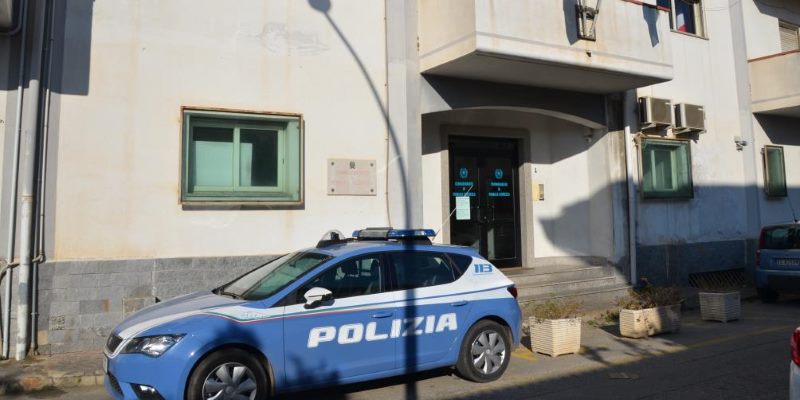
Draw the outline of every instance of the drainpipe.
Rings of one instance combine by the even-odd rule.
[[[3,327],[2,337],[3,349],[2,358],[9,359],[10,342],[11,284],[12,278],[11,269],[18,264],[13,262],[15,246],[17,193],[18,189],[18,173],[20,153],[20,149],[23,89],[25,72],[28,8],[28,1],[25,0],[22,5],[18,31],[22,33],[20,40],[20,50],[15,118],[15,134],[12,161],[11,184],[9,200],[9,211],[7,241],[7,264],[0,272],[0,281],[5,273],[6,277],[4,294],[5,302],[3,309]]]
[[[33,260],[31,307],[31,349],[34,355],[38,354],[38,287],[39,265],[45,262],[44,241],[45,207],[46,180],[49,131],[52,67],[52,55],[54,39],[55,2],[51,1],[49,9],[49,22],[48,37],[44,50],[47,58],[45,88],[45,95],[42,105],[42,143],[39,150],[40,159],[37,198],[38,211],[35,244],[38,253]]]
[[[632,127],[636,122],[636,90],[629,90],[624,93],[623,100],[623,115],[626,167],[626,173],[628,201],[628,237],[629,253],[630,281],[632,285],[638,284],[637,257],[637,226],[636,222],[637,214],[637,198],[636,179],[635,175],[636,169],[634,143],[634,138],[632,134]]]
[[[20,260],[18,287],[17,336],[15,352],[15,359],[21,361],[27,355],[30,323],[30,286],[33,243],[33,211],[36,182],[35,174],[37,149],[39,98],[41,87],[41,81],[46,18],[45,17],[48,2],[44,0],[37,0],[36,4],[32,48],[32,56],[29,68],[30,72],[28,83],[29,96],[25,98],[23,128],[25,139],[23,143],[24,165],[22,180],[20,234]]]

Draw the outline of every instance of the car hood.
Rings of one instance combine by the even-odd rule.
[[[163,324],[194,315],[198,315],[206,311],[220,307],[240,305],[248,302],[218,295],[205,291],[182,296],[144,308],[123,321],[114,329],[113,334],[117,335],[124,339],[131,337],[143,331]]]

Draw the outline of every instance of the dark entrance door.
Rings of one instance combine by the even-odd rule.
[[[450,219],[451,233],[451,243],[473,247],[491,262],[499,267],[512,267],[520,265],[519,203],[518,196],[518,149],[516,140],[451,137],[449,142],[450,160],[450,210],[454,211]]]

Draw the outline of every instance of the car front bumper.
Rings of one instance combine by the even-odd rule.
[[[196,361],[197,353],[191,350],[198,348],[191,338],[186,338],[159,357],[151,357],[141,354],[119,354],[112,358],[108,358],[105,380],[104,384],[107,392],[115,399],[124,400],[141,398],[134,389],[134,385],[146,385],[156,389],[159,395],[164,399],[182,399],[190,370]]]

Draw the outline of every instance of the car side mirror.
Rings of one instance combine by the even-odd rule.
[[[320,306],[324,302],[329,301],[333,299],[333,293],[329,290],[324,288],[318,287],[313,287],[307,291],[304,295],[306,301],[305,306],[306,309],[314,308]]]

